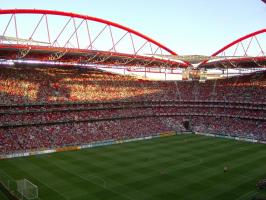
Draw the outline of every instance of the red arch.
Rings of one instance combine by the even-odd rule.
[[[242,41],[255,36],[266,32],[266,29],[263,29],[256,31],[252,33],[246,35],[228,44],[211,55],[211,57],[219,55],[220,53],[228,49],[236,44],[237,44]],[[204,61],[200,63],[198,67],[202,67],[202,65],[206,64],[210,59],[206,60],[204,60]]]
[[[266,32],[266,29],[262,29],[257,31],[244,36],[230,43],[222,48],[211,55],[212,56],[216,56],[227,49],[236,44],[244,40],[260,34]]]
[[[93,21],[116,27],[123,30],[128,31],[128,32],[136,35],[156,45],[173,55],[178,55],[175,52],[163,45],[149,37],[132,29],[116,23],[106,20],[99,18],[89,16],[78,14],[68,12],[58,11],[49,10],[33,9],[13,9],[1,10],[0,8],[0,14],[46,14],[63,16],[79,18],[81,19]]]

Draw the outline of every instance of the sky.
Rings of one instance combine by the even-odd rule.
[[[266,27],[266,5],[260,0],[0,0],[0,9],[29,8],[44,9],[65,11],[92,16],[109,20],[131,28],[140,32],[156,40],[181,55],[194,54],[210,55],[230,42],[242,36]]]

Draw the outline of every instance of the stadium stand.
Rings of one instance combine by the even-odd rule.
[[[238,137],[242,137],[266,141],[266,72],[258,72],[248,75],[216,80],[207,80],[204,84],[197,81],[171,81],[167,82],[142,80],[132,77],[113,74],[94,69],[89,69],[66,66],[33,66],[14,65],[14,66],[0,66],[0,154],[5,154],[76,145],[105,140],[118,140],[150,136],[162,132],[174,131],[179,132],[186,131],[183,121],[190,121],[193,131]]]

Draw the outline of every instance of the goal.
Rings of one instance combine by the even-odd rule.
[[[30,180],[24,179],[20,179],[22,180],[17,180],[17,191],[22,195],[22,199],[33,200],[38,198],[38,187],[29,181]]]

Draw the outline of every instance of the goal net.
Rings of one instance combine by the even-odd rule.
[[[28,200],[30,200],[37,199],[38,197],[38,187],[29,181],[30,180],[25,179],[21,179],[23,180],[18,180],[17,183],[17,190],[22,196],[24,198]]]

